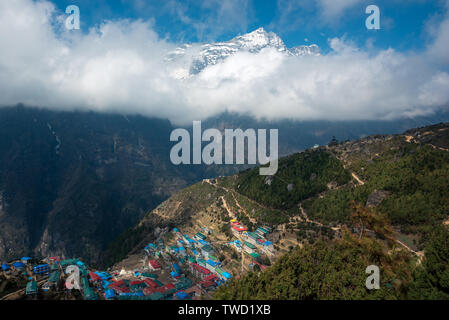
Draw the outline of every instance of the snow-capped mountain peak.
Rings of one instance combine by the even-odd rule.
[[[246,51],[252,53],[257,53],[266,48],[273,48],[286,55],[291,56],[296,56],[319,55],[320,51],[318,45],[306,45],[294,47],[290,49],[286,47],[282,39],[273,32],[268,32],[262,27],[246,34],[237,36],[229,41],[203,44],[199,46],[184,44],[168,54],[166,60],[167,62],[176,63],[183,60],[184,66],[176,69],[175,77],[179,78],[183,78],[197,74],[209,66],[214,65],[241,51]]]
[[[255,51],[259,51],[263,48],[268,47],[273,47],[281,51],[286,51],[287,49],[282,39],[272,32],[267,32],[262,27],[254,31],[237,37],[229,41],[234,43],[239,44],[241,48],[246,48],[249,52]]]

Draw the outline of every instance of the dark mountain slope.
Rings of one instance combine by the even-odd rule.
[[[68,256],[80,256],[88,260],[97,261],[101,252],[110,241],[128,227],[135,224],[146,213],[176,191],[198,180],[203,172],[201,168],[189,171],[171,164],[169,158],[170,147],[168,140],[172,127],[168,121],[133,116],[101,115],[93,113],[55,112],[18,107],[0,110],[0,257],[7,259],[24,254],[64,254]]]

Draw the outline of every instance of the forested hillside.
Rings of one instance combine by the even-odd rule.
[[[449,140],[449,124],[440,124],[433,126],[410,130],[403,135],[391,136],[373,136],[352,142],[339,143],[334,141],[324,150],[303,152],[298,164],[292,161],[271,178],[271,185],[261,183],[253,172],[247,172],[239,176],[237,190],[266,205],[285,209],[293,215],[295,205],[299,207],[304,219],[286,226],[298,231],[298,236],[306,240],[279,259],[274,265],[263,272],[252,272],[220,288],[215,295],[215,299],[449,299],[449,152],[447,148]],[[304,220],[342,231],[341,235],[333,240],[323,240],[322,236],[311,238],[309,233],[303,231]],[[365,286],[365,268],[369,265],[378,265],[381,271],[381,285],[379,290],[368,290]],[[288,198],[285,188],[290,184],[302,187]],[[333,164],[334,171],[328,173],[326,167]],[[307,160],[314,159],[313,166]]]
[[[283,256],[274,265],[264,272],[252,272],[241,279],[235,279],[218,290],[215,295],[214,299],[259,299],[263,300],[282,299],[289,300],[308,299],[337,299],[342,300],[365,299],[449,299],[449,229],[441,227],[434,233],[425,250],[425,261],[420,265],[406,250],[393,250],[379,240],[365,237],[360,239],[355,235],[347,232],[343,239],[330,242],[319,241],[314,244],[295,249],[290,253]],[[376,265],[380,267],[380,290],[368,290],[365,286],[366,277],[365,270],[368,265]]]

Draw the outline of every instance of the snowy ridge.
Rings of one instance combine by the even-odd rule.
[[[320,51],[318,46],[314,44],[309,46],[305,45],[291,48],[287,48],[282,39],[272,32],[266,32],[262,27],[250,33],[236,37],[230,41],[205,44],[196,47],[188,44],[183,45],[177,48],[166,56],[166,62],[180,64],[179,68],[174,71],[173,75],[178,78],[185,78],[199,73],[209,66],[214,65],[224,60],[235,53],[242,51],[246,51],[252,53],[257,53],[266,48],[273,48],[289,56],[297,56],[320,55]]]

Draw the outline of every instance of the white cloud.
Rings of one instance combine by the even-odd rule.
[[[447,11],[444,20],[439,24],[437,24],[430,27],[432,28],[431,32],[434,37],[434,41],[429,48],[429,54],[435,59],[447,65],[449,64],[449,15]],[[449,1],[446,1],[446,8],[449,12]]]
[[[140,114],[168,118],[177,123],[186,123],[218,114],[226,110],[272,119],[380,119],[427,114],[449,102],[449,75],[442,68],[447,65],[448,42],[443,42],[449,31],[448,19],[439,25],[439,31],[426,52],[418,54],[403,54],[390,49],[372,55],[339,38],[329,40],[332,50],[328,55],[304,57],[287,57],[277,51],[268,49],[256,54],[241,52],[204,70],[199,75],[178,81],[164,62],[167,53],[177,45],[160,39],[152,29],[151,23],[140,21],[120,21],[108,22],[86,34],[67,32],[56,32],[52,26],[55,16],[54,7],[46,1],[17,0],[9,3],[0,2],[0,99],[0,105],[13,105],[20,102],[30,105],[66,110],[79,109]]]

